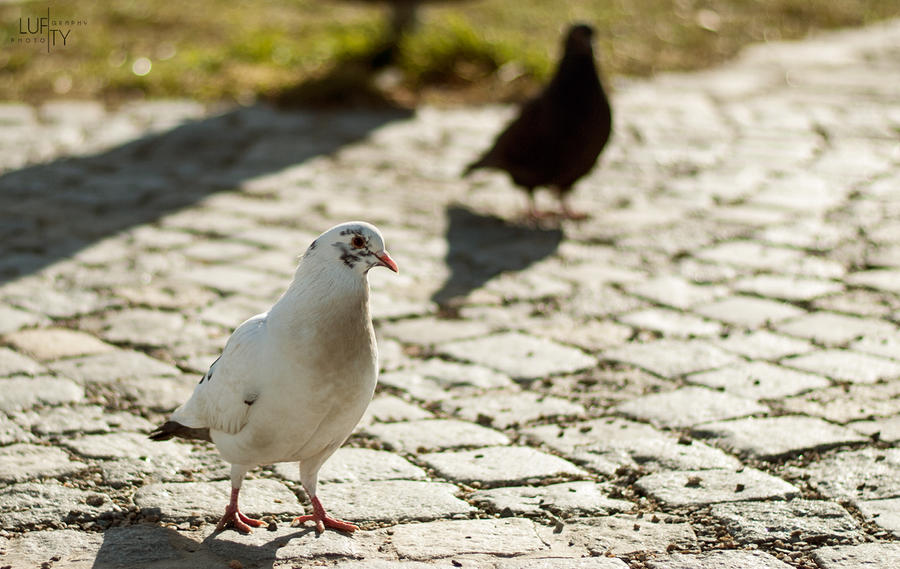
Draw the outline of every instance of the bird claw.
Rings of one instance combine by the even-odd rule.
[[[253,527],[260,527],[267,524],[264,522],[251,518],[245,515],[236,508],[228,507],[225,513],[216,526],[216,532],[221,531],[227,527],[229,523],[238,531],[245,534],[251,532]]]
[[[314,521],[316,525],[316,533],[322,533],[327,528],[343,531],[348,533],[352,533],[360,528],[356,525],[333,518],[329,516],[319,517],[314,514],[312,515],[305,515],[294,518],[292,525],[299,525],[309,521]]]

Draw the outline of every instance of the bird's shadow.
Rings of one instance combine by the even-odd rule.
[[[295,528],[286,532],[280,532],[267,540],[267,532],[231,539],[226,532],[214,532],[198,542],[174,529],[151,524],[139,524],[130,526],[111,528],[103,533],[103,541],[91,569],[128,569],[148,567],[174,569],[220,569],[228,566],[229,561],[236,560],[246,569],[270,569],[274,566],[277,550],[293,539],[301,538],[314,531],[310,528]]]
[[[446,214],[448,219],[447,234],[448,249],[446,259],[450,274],[447,280],[438,291],[432,295],[432,300],[445,309],[451,309],[457,306],[474,290],[482,286],[501,273],[524,270],[532,264],[554,254],[563,238],[562,230],[558,228],[540,228],[531,224],[508,221],[495,216],[480,214],[460,205],[452,205],[447,208]]]

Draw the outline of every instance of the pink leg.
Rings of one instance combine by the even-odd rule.
[[[311,515],[304,515],[296,518],[292,521],[297,524],[301,524],[307,521],[314,521],[316,524],[316,529],[317,533],[322,533],[326,527],[351,533],[359,529],[356,525],[333,518],[327,515],[325,511],[317,497],[313,496],[311,499],[314,513]]]
[[[239,531],[245,533],[250,533],[252,527],[259,527],[266,524],[262,521],[250,518],[239,511],[238,504],[238,497],[240,488],[232,488],[231,497],[230,501],[225,513],[217,525],[216,530],[217,532],[222,530],[227,526],[229,522]]]

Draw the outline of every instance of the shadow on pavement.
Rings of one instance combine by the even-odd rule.
[[[298,528],[287,533],[283,532],[276,534],[260,530],[248,536],[231,534],[231,530],[209,536],[199,542],[173,529],[150,524],[141,524],[130,526],[114,528],[104,531],[102,544],[91,569],[116,569],[153,568],[180,569],[221,569],[229,566],[230,561],[237,560],[244,569],[271,569],[276,559],[276,551],[293,539],[302,537],[313,532],[311,528]]]
[[[450,277],[433,296],[432,300],[444,308],[451,309],[471,292],[502,272],[520,271],[555,252],[564,236],[560,228],[546,229],[527,226],[492,216],[479,214],[459,205],[452,205],[447,208],[448,226],[447,232],[448,250],[446,262],[451,272]]]
[[[279,112],[260,104],[184,124],[167,131],[152,134],[94,155],[61,158],[0,175],[0,283],[35,271],[71,255],[91,243],[135,225],[151,222],[166,214],[192,204],[217,191],[238,189],[248,179],[279,171],[319,155],[330,154],[342,146],[362,139],[371,131],[391,121],[409,117],[411,112],[396,109],[330,112]]]

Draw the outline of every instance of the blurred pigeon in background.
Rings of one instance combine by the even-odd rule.
[[[589,25],[579,24],[569,28],[564,45],[564,54],[551,81],[539,95],[525,104],[517,117],[497,138],[492,148],[465,169],[464,176],[479,168],[494,168],[506,171],[517,185],[525,189],[529,197],[529,214],[533,217],[541,216],[535,205],[534,192],[537,187],[546,186],[555,190],[559,196],[562,215],[570,219],[581,219],[587,216],[572,211],[567,202],[567,195],[578,180],[593,168],[611,133],[611,109],[595,65],[592,44],[593,29]]]

